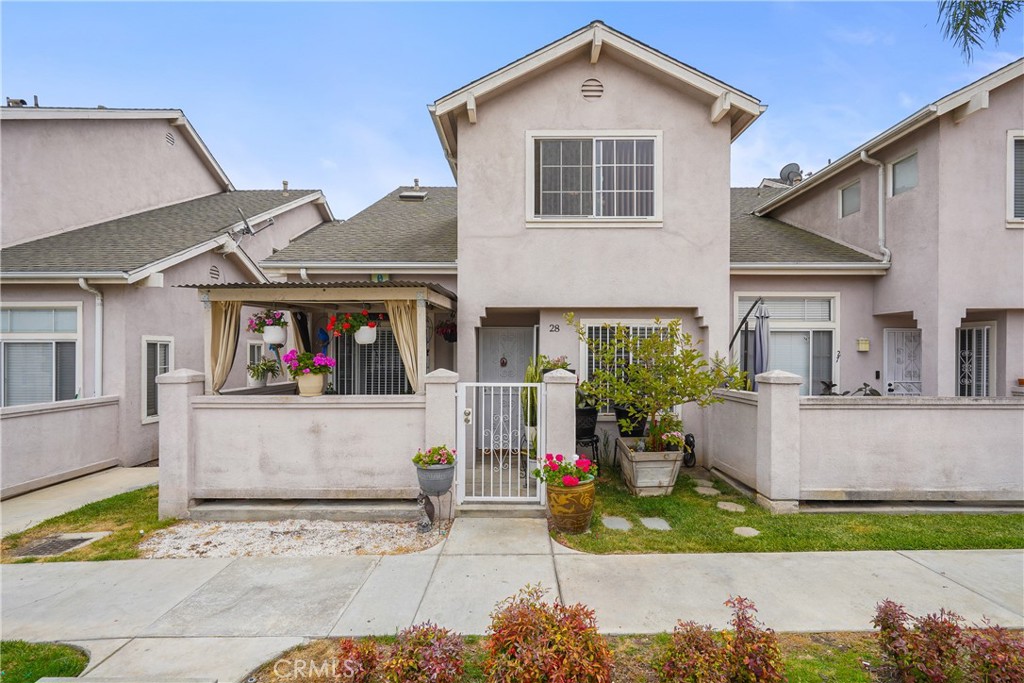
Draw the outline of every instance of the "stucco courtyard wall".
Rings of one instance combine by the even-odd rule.
[[[800,397],[797,392],[799,377],[779,371],[758,375],[759,392],[722,392],[723,402],[704,409],[708,436],[707,466],[756,491],[759,502],[773,509],[792,511],[802,501],[843,500],[1024,502],[1024,399],[1002,397],[979,399],[943,397]]]
[[[0,408],[0,497],[6,498],[54,483],[119,464],[118,422],[119,400],[116,395],[96,398]]]

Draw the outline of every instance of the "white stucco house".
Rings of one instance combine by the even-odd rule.
[[[176,367],[203,367],[204,357],[203,305],[193,292],[174,288],[180,283],[267,280],[256,263],[307,230],[333,217],[321,193],[314,190],[236,190],[181,110],[78,109],[10,106],[0,109],[2,220],[0,259],[0,431],[2,435],[2,496],[6,496],[114,465],[133,465],[157,459],[160,412],[155,377]],[[237,352],[240,359],[263,351],[260,340],[242,331]],[[226,389],[245,385],[244,359],[220,383]]]

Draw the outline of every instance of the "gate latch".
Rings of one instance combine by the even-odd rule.
[[[463,410],[464,420],[464,424],[471,424],[472,418],[472,409],[467,408]]]

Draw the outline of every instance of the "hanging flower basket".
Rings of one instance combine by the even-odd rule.
[[[283,327],[275,326],[268,326],[263,331],[263,335],[264,343],[270,345],[284,345],[286,341],[286,331]]]
[[[286,328],[288,323],[283,311],[275,311],[271,309],[266,309],[249,318],[247,325],[247,331],[263,334],[265,344],[282,345],[286,342]]]
[[[455,343],[457,340],[457,323],[455,317],[451,317],[435,326],[435,332],[439,335],[446,341],[450,343]]]
[[[353,336],[355,342],[362,345],[375,343],[377,336],[377,321],[385,319],[383,314],[376,314],[376,320],[370,320],[370,313],[368,309],[364,309],[355,313],[346,312],[340,317],[336,315],[331,317],[327,326],[327,331],[333,332],[334,336],[340,336],[344,334]]]
[[[353,334],[354,341],[358,344],[365,345],[375,343],[377,336],[377,329],[375,324],[371,322],[367,325],[362,327]]]

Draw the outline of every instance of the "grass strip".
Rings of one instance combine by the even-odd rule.
[[[33,643],[17,640],[9,641],[0,641],[0,679],[5,683],[34,683],[42,677],[76,677],[85,669],[89,658],[82,650],[66,645],[51,643]]]

